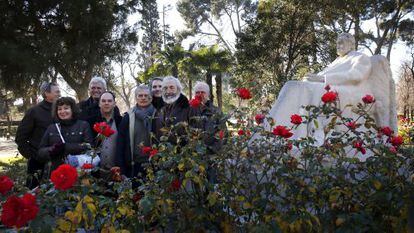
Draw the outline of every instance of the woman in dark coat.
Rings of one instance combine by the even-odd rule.
[[[59,165],[63,164],[65,159],[69,154],[74,155],[85,153],[89,149],[93,140],[92,133],[89,125],[86,121],[78,120],[79,110],[74,99],[70,97],[61,97],[53,104],[52,111],[52,116],[56,123],[49,125],[41,141],[37,160],[47,162],[51,162],[46,171],[47,177],[50,177],[50,172],[57,168]]]

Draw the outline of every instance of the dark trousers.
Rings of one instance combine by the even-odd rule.
[[[27,172],[26,187],[29,187],[27,188],[32,189],[39,185],[42,178],[45,164],[38,161],[30,157],[27,163]]]

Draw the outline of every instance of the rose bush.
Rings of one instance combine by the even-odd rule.
[[[219,128],[215,134],[217,140],[224,142],[221,149],[213,152],[205,143],[203,132],[187,126],[184,137],[181,124],[178,144],[172,144],[164,137],[157,146],[140,148],[152,158],[144,166],[148,175],[136,182],[142,184],[136,189],[132,189],[131,181],[122,177],[118,166],[111,169],[110,181],[96,177],[99,168],[89,166],[85,169],[71,169],[64,165],[56,170],[52,179],[35,190],[30,191],[37,199],[29,198],[27,202],[22,199],[28,191],[15,182],[14,188],[4,188],[6,196],[2,196],[2,224],[8,227],[25,227],[29,231],[76,232],[79,228],[92,232],[134,232],[157,231],[182,232],[407,232],[408,210],[412,204],[414,161],[413,148],[406,144],[406,138],[386,126],[378,127],[368,113],[375,103],[374,96],[367,98],[352,109],[358,116],[355,120],[341,116],[343,109],[337,109],[338,94],[328,87],[319,106],[305,106],[306,114],[292,116],[291,125],[276,125],[277,119],[267,119],[263,116],[255,117],[248,107],[234,108],[233,116],[237,121],[227,123],[231,133]],[[294,130],[299,124],[322,129],[326,135],[320,147],[311,135],[293,140]],[[322,127],[318,122],[320,118],[328,119],[328,124]],[[266,119],[272,130],[266,131],[262,123]],[[365,161],[359,160],[363,154],[370,155]],[[240,98],[251,97],[244,93]],[[11,183],[5,178],[6,185]],[[170,130],[176,132],[174,126]]]

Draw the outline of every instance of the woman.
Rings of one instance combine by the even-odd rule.
[[[57,168],[59,165],[63,164],[66,156],[70,154],[75,155],[84,153],[89,149],[93,139],[89,124],[84,121],[78,120],[79,110],[73,98],[69,97],[61,97],[54,102],[52,109],[52,116],[56,123],[49,125],[41,141],[38,154],[36,159],[43,162],[51,162],[51,166],[47,166],[46,177],[50,177],[50,172]]]

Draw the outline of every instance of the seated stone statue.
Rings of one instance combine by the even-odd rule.
[[[397,133],[397,122],[395,96],[395,85],[391,75],[391,71],[387,59],[381,55],[377,55],[370,57],[362,53],[355,51],[354,47],[355,43],[355,38],[350,34],[344,33],[338,36],[337,43],[337,53],[339,57],[318,74],[308,74],[304,77],[306,81],[288,81],[283,87],[269,114],[276,122],[277,125],[283,125],[290,126],[290,116],[293,114],[304,114],[305,112],[302,106],[311,105],[319,105],[321,102],[321,97],[325,92],[324,87],[329,84],[331,89],[339,93],[339,108],[344,109],[346,105],[352,104],[354,106],[361,101],[362,97],[368,94],[373,95],[376,100],[371,112],[378,126],[389,126]],[[318,142],[322,142],[324,137],[323,128],[327,123],[327,119],[319,119],[319,128],[311,126],[301,125],[294,133],[295,138],[310,136],[314,137]],[[344,117],[350,117],[355,119],[355,114],[347,107],[343,113]],[[270,126],[266,122],[265,127],[270,130]]]

